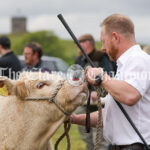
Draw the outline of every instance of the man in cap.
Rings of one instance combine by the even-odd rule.
[[[93,62],[95,66],[104,68],[105,71],[109,74],[115,73],[116,68],[115,63],[110,61],[106,53],[105,53],[101,51],[96,50],[95,43],[95,41],[92,35],[90,34],[84,34],[79,37],[78,40],[85,51],[89,57]],[[86,128],[82,126],[78,126],[78,127],[81,137],[86,144],[86,150],[93,150],[96,133],[96,129],[92,128],[90,132],[91,133],[86,133],[85,129]],[[84,68],[89,65],[90,65],[78,47],[78,50],[79,56],[76,58],[75,63],[80,65]],[[98,111],[97,110],[97,106],[95,102],[97,99],[97,95],[95,91],[92,91],[91,93],[91,97],[93,102],[90,106],[90,112]],[[104,150],[106,150],[108,146],[108,144],[103,137],[99,145],[99,149]],[[78,108],[76,112],[78,114],[82,114],[86,112],[86,105],[78,107]]]

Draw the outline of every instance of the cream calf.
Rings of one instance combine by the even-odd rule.
[[[19,80],[11,80],[5,77],[0,77],[0,82],[5,84],[8,90],[9,96],[6,97],[0,96],[0,150],[42,150],[49,140],[54,134],[58,128],[68,117],[53,103],[49,103],[48,99],[42,100],[25,100],[26,98],[30,98],[37,97],[35,98],[47,97],[51,97],[51,96],[59,83],[62,79],[59,77],[45,73],[37,73],[34,72],[30,73],[21,73]],[[83,104],[87,98],[87,87],[85,83],[77,87],[71,86],[66,80],[58,92],[54,99],[64,110],[64,111],[68,113],[72,113],[78,106]]]

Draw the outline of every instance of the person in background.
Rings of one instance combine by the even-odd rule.
[[[25,68],[24,66],[23,71],[39,71],[44,72],[48,71],[46,72],[51,72],[51,70],[49,70],[47,66],[44,65],[42,60],[41,59],[43,53],[42,48],[40,44],[36,42],[32,42],[27,44],[26,44],[24,48],[24,52],[25,64]]]
[[[143,49],[146,53],[150,55],[150,46],[145,46]]]
[[[117,70],[116,74],[115,79],[111,78],[108,74],[104,73],[102,68],[92,68],[88,69],[86,75],[88,82],[94,85],[102,86],[109,94],[107,95],[107,99],[103,113],[103,131],[105,139],[113,145],[109,148],[112,150],[142,150],[146,149],[146,148],[141,139],[136,133],[134,129],[123,114],[119,107],[117,105],[115,101],[119,102],[121,104],[128,114],[148,145],[150,145],[150,133],[149,129],[150,121],[150,81],[149,77],[150,67],[149,68],[150,60],[150,56],[143,51],[140,46],[136,44],[134,28],[134,25],[130,18],[120,14],[113,14],[105,18],[101,25],[101,34],[102,50],[106,52],[110,59],[117,62]],[[85,124],[85,114],[77,115],[71,115],[72,123],[83,125]],[[98,112],[91,113],[91,126],[96,126],[97,122]],[[98,74],[102,83],[96,84],[95,78]]]
[[[22,71],[26,71],[31,72],[29,71],[35,72],[39,72],[37,71],[43,72],[47,72],[51,73],[51,70],[49,70],[48,66],[46,66],[41,59],[42,55],[43,55],[43,51],[41,45],[39,43],[35,42],[33,42],[26,44],[24,47],[24,54],[25,62],[25,66],[22,70]],[[53,148],[51,141],[51,139],[45,146],[44,150],[52,150]]]
[[[10,48],[11,48],[11,43],[10,39],[6,36],[1,36],[0,39],[0,56],[1,54],[0,61],[0,75],[9,77],[9,78],[13,79],[17,79],[20,73],[21,69],[21,65],[19,59],[17,57]]]
[[[105,71],[109,74],[115,73],[116,69],[115,63],[110,61],[109,58],[106,53],[102,52],[103,51],[98,51],[95,47],[95,41],[92,35],[90,34],[82,34],[78,39],[78,40],[85,51],[86,53],[92,61],[93,62],[95,66],[104,68]],[[93,150],[94,142],[95,144],[96,129],[94,128],[91,129],[90,133],[86,133],[85,129],[86,128],[82,126],[78,126],[79,132],[82,139],[86,144],[86,150]],[[90,65],[78,47],[78,51],[79,55],[76,59],[75,62],[75,64],[80,64],[78,65],[82,66],[85,70],[86,66]],[[108,144],[104,139],[103,137],[102,140],[99,145],[98,144],[100,150],[107,150]],[[76,112],[77,114],[81,114],[86,113],[86,105],[85,105],[77,108]],[[92,101],[90,107],[90,112],[98,111],[96,103],[92,103]],[[93,90],[92,89],[91,97],[93,101],[94,102],[97,100],[97,95],[95,91]]]

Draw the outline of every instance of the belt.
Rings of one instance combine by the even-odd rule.
[[[127,149],[140,150],[144,150],[144,145],[140,143],[133,143],[135,144],[127,145],[112,145],[110,148],[110,150],[122,150]]]

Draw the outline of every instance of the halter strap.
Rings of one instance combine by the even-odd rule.
[[[51,103],[54,103],[64,114],[68,116],[68,115],[72,115],[71,114],[70,112],[66,112],[64,108],[58,103],[57,102],[56,100],[55,102],[55,98],[58,92],[62,87],[65,81],[66,80],[60,80],[59,83],[54,91],[51,95],[50,97],[27,97],[23,99],[26,100],[37,100],[35,101],[42,100],[47,100]]]

